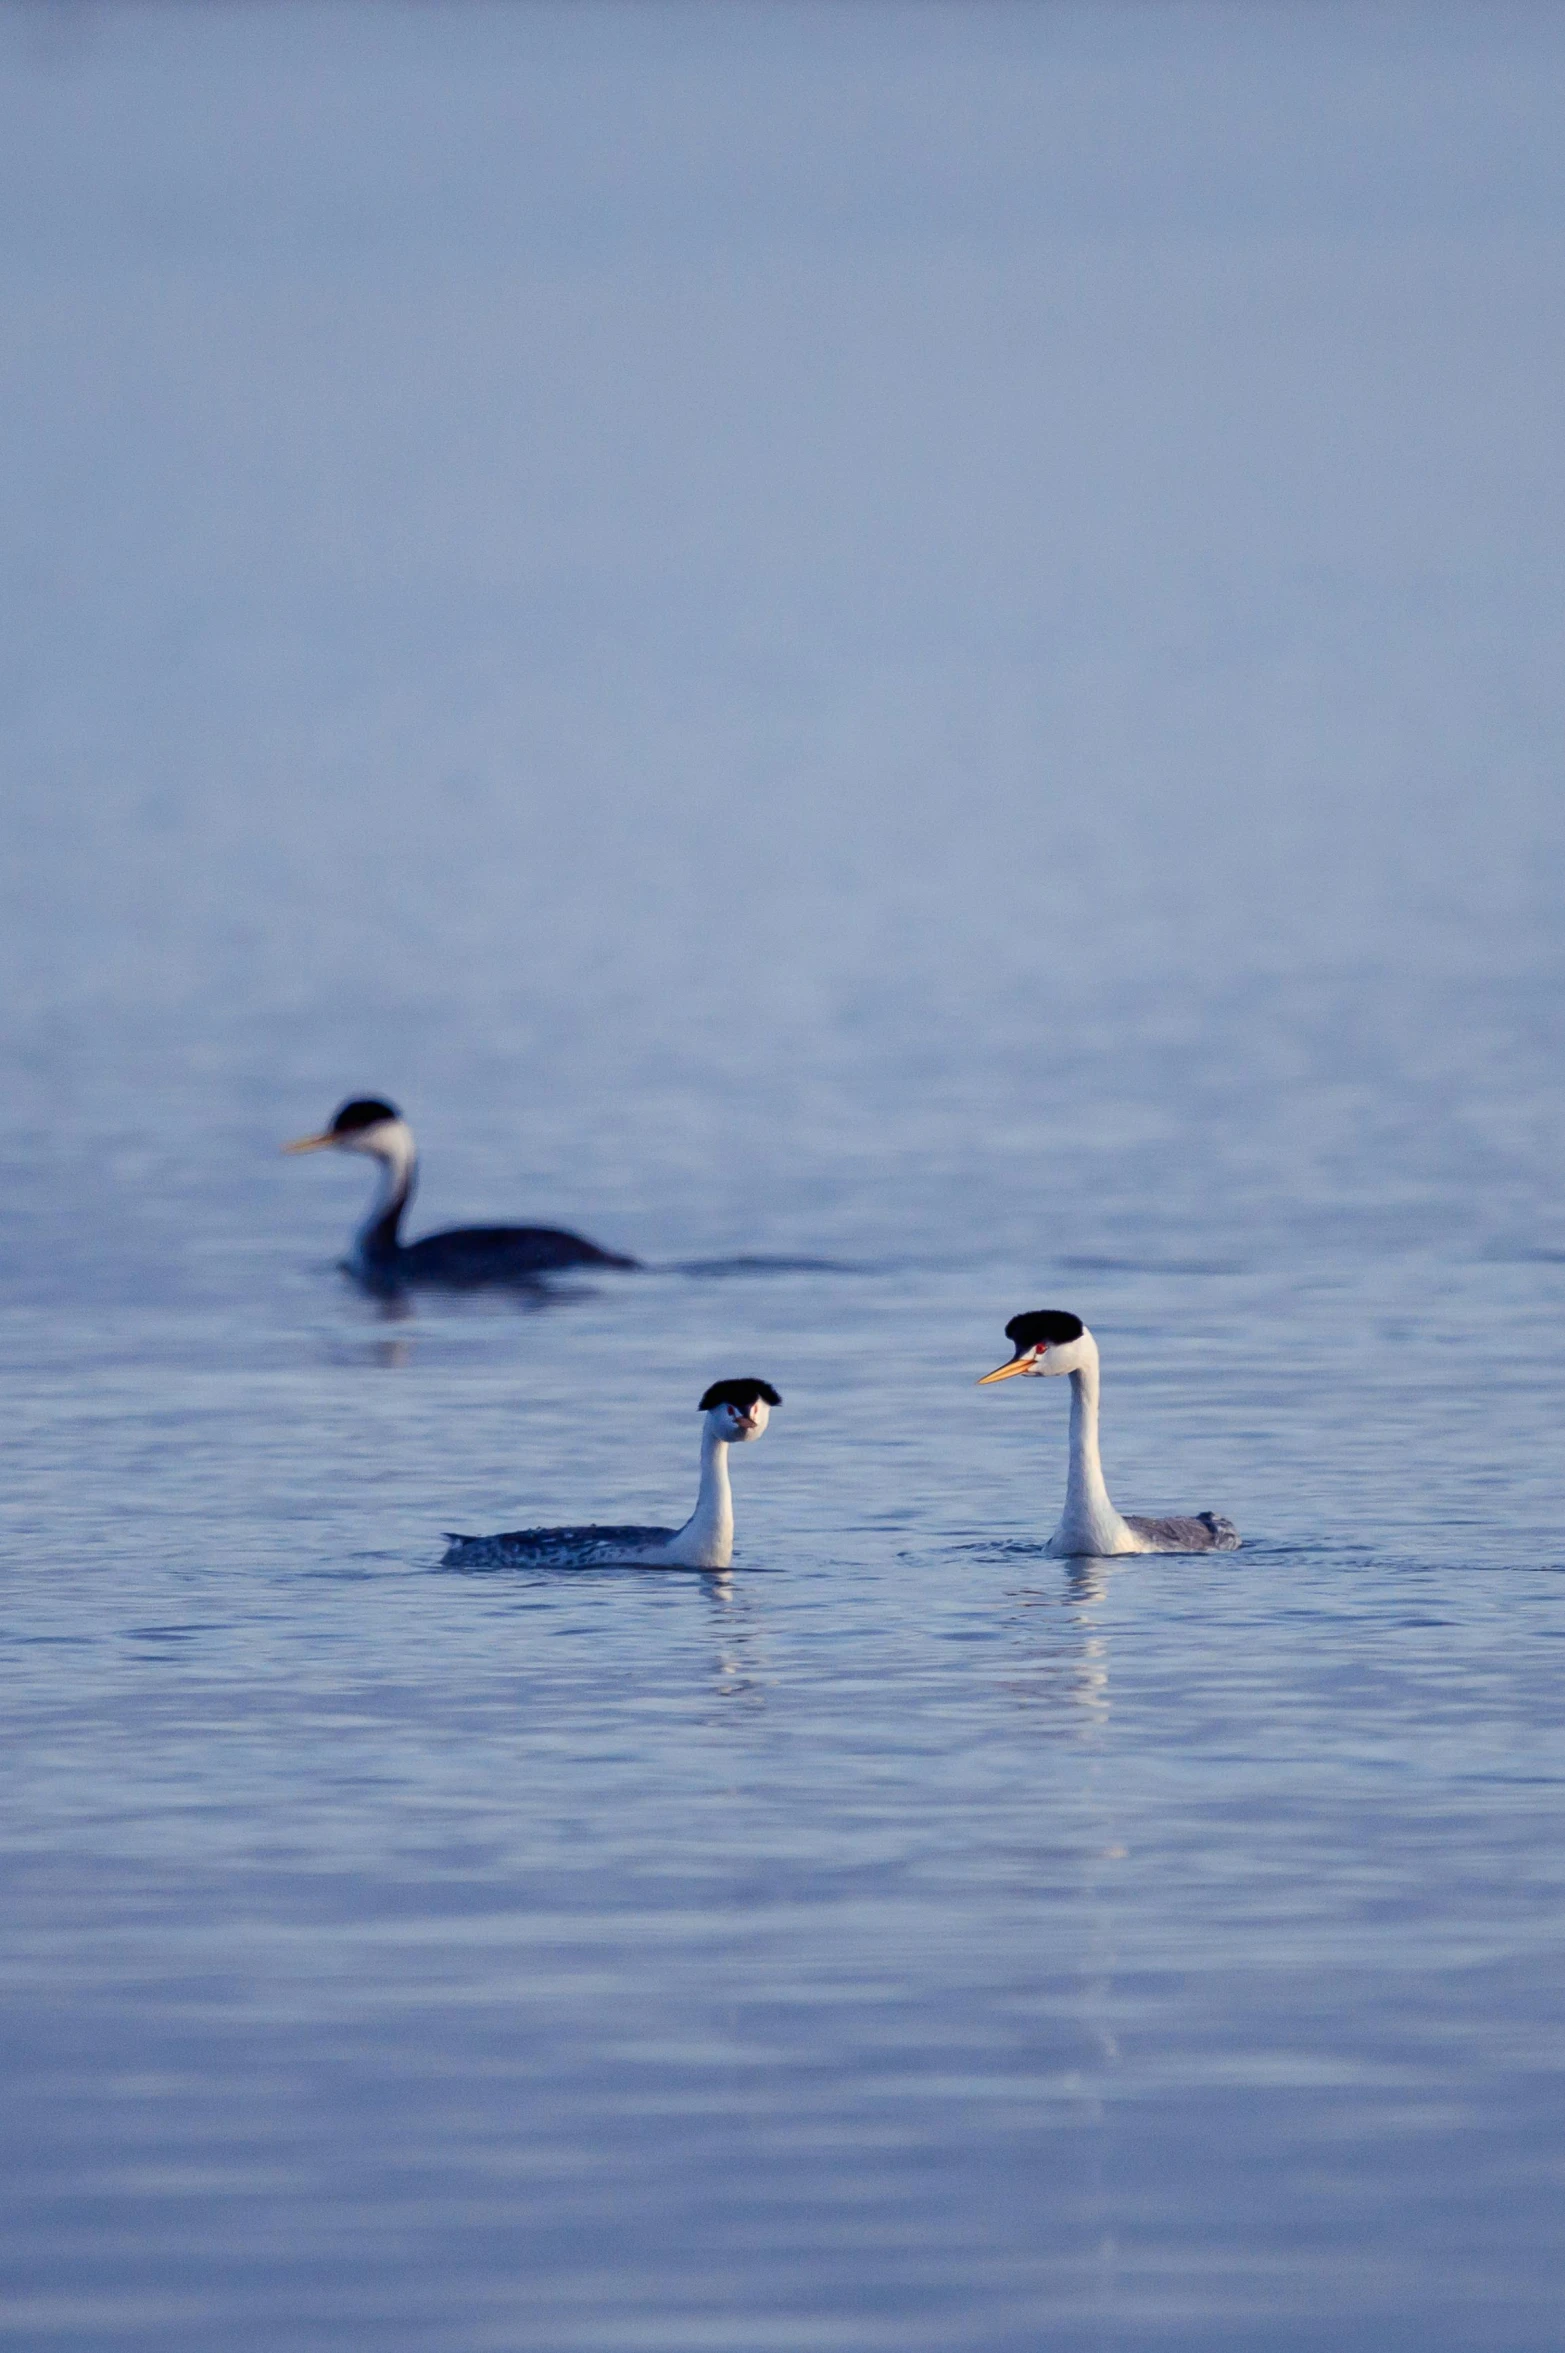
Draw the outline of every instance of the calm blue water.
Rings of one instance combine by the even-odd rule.
[[[42,2353],[1031,2353],[1555,2347],[1560,2299],[1565,1562],[1558,1427],[1565,1368],[1557,391],[1565,33],[1539,14],[874,11],[15,11],[0,20],[6,659],[0,1596],[5,1679],[0,2339]],[[426,1151],[413,1228],[507,1215],[574,1224],[651,1271],[388,1314],[335,1272],[368,1171],[276,1150],[366,1088],[405,1103]],[[753,1370],[784,1393],[764,1443],[738,1453],[732,1576],[442,1572],[442,1530],[685,1514],[705,1383]],[[1017,1308],[1078,1309],[1103,1345],[1107,1472],[1124,1509],[1222,1510],[1246,1535],[1237,1556],[1060,1565],[1042,1554],[1064,1488],[1064,1385],[975,1390]],[[758,1251],[831,1268],[696,1276],[679,1265]]]

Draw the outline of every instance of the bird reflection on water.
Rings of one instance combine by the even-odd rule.
[[[1097,1739],[1107,1728],[1110,1714],[1109,1647],[1096,1612],[1108,1596],[1111,1565],[1106,1559],[1081,1555],[1070,1562],[1062,1586],[1016,1588],[1008,1597],[1019,1611],[1055,1613],[1048,1617],[1019,1620],[1028,1671],[1013,1671],[1003,1679],[1002,1689],[1028,1706],[1055,1705],[1063,1700],[1080,1713],[1072,1719],[1076,1738]]]
[[[366,1344],[365,1354],[368,1361],[381,1369],[402,1369],[412,1362],[412,1345],[406,1337],[373,1340]]]
[[[720,1714],[727,1714],[734,1705],[755,1712],[767,1705],[767,1677],[764,1672],[764,1624],[749,1591],[740,1591],[729,1571],[719,1571],[702,1578],[701,1586],[709,1612],[712,1637],[711,1691],[714,1699],[725,1704]]]

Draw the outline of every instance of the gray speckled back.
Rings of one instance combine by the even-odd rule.
[[[671,1543],[677,1530],[642,1526],[584,1526],[515,1531],[487,1536],[450,1535],[444,1566],[469,1568],[521,1566],[586,1567],[630,1560]]]
[[[1232,1522],[1210,1511],[1194,1516],[1155,1517],[1124,1515],[1130,1528],[1153,1542],[1160,1550],[1170,1552],[1196,1552],[1208,1550],[1237,1550],[1241,1544],[1239,1532]]]

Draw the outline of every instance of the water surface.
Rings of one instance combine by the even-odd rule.
[[[14,12],[0,21],[10,527],[0,1627],[7,1690],[0,2331],[50,2353],[875,2353],[1552,2348],[1560,2303],[1562,1603],[1558,553],[1559,28],[1531,13],[377,11]],[[405,1103],[427,1154],[413,1227],[503,1216],[574,1224],[649,1270],[391,1313],[336,1272],[368,1172],[276,1148],[367,1088]],[[1042,1551],[1064,1487],[1063,1385],[974,1389],[1019,1307],[1077,1309],[1103,1346],[1107,1473],[1122,1508],[1225,1511],[1246,1536],[1236,1556],[1060,1565]],[[786,1401],[736,1463],[732,1576],[444,1572],[443,1529],[683,1516],[694,1490],[701,1388],[753,1371]]]

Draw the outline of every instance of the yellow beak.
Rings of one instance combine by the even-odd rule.
[[[308,1152],[332,1146],[336,1139],[331,1133],[320,1133],[284,1143],[281,1149],[285,1154],[295,1154]]]
[[[975,1385],[988,1385],[1029,1371],[1036,1359],[1036,1349],[1027,1349],[997,1368],[981,1377]]]

